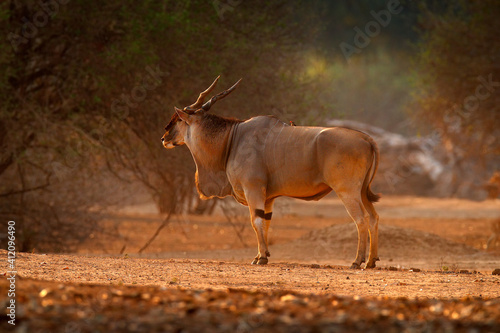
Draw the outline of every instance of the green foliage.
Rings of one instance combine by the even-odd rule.
[[[476,1],[461,0],[448,5],[430,6],[422,5],[422,15],[420,23],[423,29],[421,41],[418,45],[415,74],[415,98],[417,102],[415,106],[415,116],[427,129],[431,123],[435,136],[440,139],[454,156],[453,165],[457,173],[456,178],[468,178],[471,184],[475,181],[479,183],[490,177],[491,173],[498,168],[500,149],[500,144],[498,140],[500,124],[500,68],[497,63],[500,52],[500,41],[497,37],[497,31],[500,31],[500,3],[494,0]]]
[[[76,0],[60,6],[55,14],[16,50],[4,38],[0,40],[0,68],[3,74],[0,78],[0,194],[4,199],[0,204],[0,217],[15,218],[25,227],[20,230],[24,238],[20,248],[38,247],[38,243],[51,244],[45,250],[64,250],[92,231],[99,216],[98,211],[119,202],[118,196],[108,194],[116,184],[107,178],[109,171],[123,180],[141,182],[157,200],[175,206],[179,197],[190,199],[194,192],[186,185],[187,173],[192,181],[192,160],[185,151],[166,154],[159,141],[164,125],[168,122],[172,105],[183,106],[193,103],[197,96],[215,76],[222,74],[221,89],[243,76],[245,84],[233,99],[221,104],[217,112],[229,114],[242,118],[264,112],[275,102],[296,112],[314,105],[316,92],[304,83],[299,83],[292,71],[284,81],[282,73],[292,67],[301,56],[313,27],[313,9],[304,1],[243,2],[228,11],[222,20],[211,1],[122,1],[115,0],[103,2]],[[40,9],[40,1],[31,0],[23,2],[0,3],[0,33],[6,37],[11,30],[23,35],[23,27]],[[78,221],[89,227],[67,232]],[[151,81],[151,70],[157,70],[157,76]],[[149,75],[150,84],[145,91],[144,84]],[[47,242],[50,237],[57,238],[58,242]],[[303,69],[296,67],[299,76]]]
[[[330,70],[335,77],[332,86],[331,93],[335,98],[336,111],[346,118],[355,119],[381,127],[396,132],[413,131],[413,128],[400,127],[407,120],[406,107],[411,99],[411,73],[408,69],[408,56],[406,52],[391,50],[384,48],[377,48],[369,52],[364,57],[354,58],[347,65],[343,59],[335,62]]]

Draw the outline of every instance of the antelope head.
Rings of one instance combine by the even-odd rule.
[[[170,149],[185,144],[185,139],[189,134],[189,127],[198,123],[204,113],[208,112],[213,105],[219,100],[222,99],[232,92],[237,86],[241,80],[239,80],[230,88],[213,96],[206,103],[205,101],[208,96],[216,86],[220,76],[218,76],[210,86],[205,91],[201,92],[196,102],[195,103],[181,109],[174,107],[175,112],[172,117],[169,123],[165,128],[165,133],[161,139],[164,147]]]

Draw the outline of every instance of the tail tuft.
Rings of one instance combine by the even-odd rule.
[[[374,194],[368,187],[367,192],[367,197],[370,202],[378,202],[381,197],[381,194]]]

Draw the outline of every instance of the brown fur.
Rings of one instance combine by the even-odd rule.
[[[170,121],[166,127],[165,125],[165,129],[167,132],[171,130],[175,125],[178,120],[179,122],[179,117],[177,113],[174,112],[174,113]]]
[[[224,133],[232,126],[237,123],[243,122],[242,121],[234,118],[223,117],[208,113],[204,113],[201,119],[201,124],[202,122],[203,127],[206,131],[207,136],[216,135],[220,133]]]

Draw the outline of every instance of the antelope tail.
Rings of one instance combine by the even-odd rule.
[[[374,159],[372,163],[373,163],[369,170],[367,174],[367,177],[365,181],[368,180],[367,184],[366,185],[366,195],[369,201],[372,202],[378,202],[381,197],[381,195],[380,194],[376,194],[371,191],[370,186],[376,173],[378,169],[379,161],[379,155],[380,155],[378,146],[374,140],[369,136],[367,136],[366,140],[370,143],[374,155]],[[371,171],[371,176],[370,174]]]

